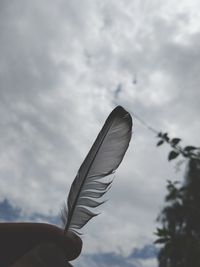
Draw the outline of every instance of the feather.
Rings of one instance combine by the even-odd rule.
[[[120,106],[118,106],[111,112],[88,154],[82,164],[71,186],[67,202],[67,207],[65,206],[62,213],[65,223],[65,231],[71,230],[75,232],[80,229],[93,217],[97,215],[87,208],[94,208],[104,203],[94,200],[102,197],[107,192],[110,187],[112,182],[108,182],[106,183],[99,180],[113,173],[117,168],[121,162],[129,145],[132,133],[132,119],[129,113]]]

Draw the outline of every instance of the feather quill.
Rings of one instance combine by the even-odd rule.
[[[107,192],[110,187],[112,182],[105,183],[99,180],[113,173],[117,168],[121,162],[129,145],[132,133],[132,118],[128,112],[120,106],[117,106],[110,114],[86,157],[78,171],[77,175],[74,180],[71,186],[67,201],[67,206],[65,206],[62,212],[62,216],[65,222],[65,231],[70,230],[76,232],[80,229],[93,217],[97,215],[87,208],[94,208],[104,203],[94,200],[102,197]]]

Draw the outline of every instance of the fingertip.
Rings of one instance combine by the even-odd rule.
[[[77,258],[80,254],[82,250],[82,247],[83,243],[81,238],[75,233],[71,231],[66,231],[68,232],[65,232],[66,243],[68,247],[67,250],[71,252],[69,254],[68,252],[67,259],[69,260],[73,260]],[[70,244],[70,248],[69,246]]]

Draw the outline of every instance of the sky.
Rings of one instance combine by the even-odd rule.
[[[78,169],[110,112],[117,105],[121,105],[133,115],[133,137],[128,150],[122,163],[114,176],[114,183],[106,198],[110,200],[99,208],[101,215],[90,221],[83,231],[84,253],[91,253],[112,251],[127,254],[135,248],[140,248],[155,241],[156,218],[163,205],[167,179],[181,179],[182,175],[175,172],[174,164],[167,162],[168,146],[157,148],[155,134],[144,127],[134,116],[138,115],[151,126],[158,130],[166,131],[173,137],[181,137],[184,144],[199,145],[200,77],[200,16],[199,12],[200,2],[196,0],[184,0],[179,3],[174,0],[163,1],[155,0],[95,0],[62,0],[52,1],[0,0],[0,162],[0,201],[6,198],[15,206],[22,208],[24,215],[38,212],[45,215],[57,215],[67,197],[69,189]]]

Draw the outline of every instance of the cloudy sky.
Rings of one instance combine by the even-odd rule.
[[[132,115],[136,114],[156,129],[169,132],[171,136],[181,137],[185,144],[199,144],[200,54],[200,2],[196,0],[184,0],[179,3],[174,0],[163,1],[155,0],[62,0],[52,1],[0,0],[0,166],[0,201],[7,197],[13,205],[21,207],[26,215],[37,211],[44,214],[57,215],[80,165],[107,117],[113,108],[119,104],[128,110]],[[128,152],[115,176],[114,184],[107,197],[109,201],[99,209],[103,213],[90,222],[84,229],[84,253],[102,251],[121,251],[128,254],[133,248],[149,244],[154,240],[155,220],[164,200],[166,179],[178,179],[180,175],[175,173],[173,164],[166,162],[168,147],[156,148],[156,135],[144,128],[133,116],[133,136]]]

